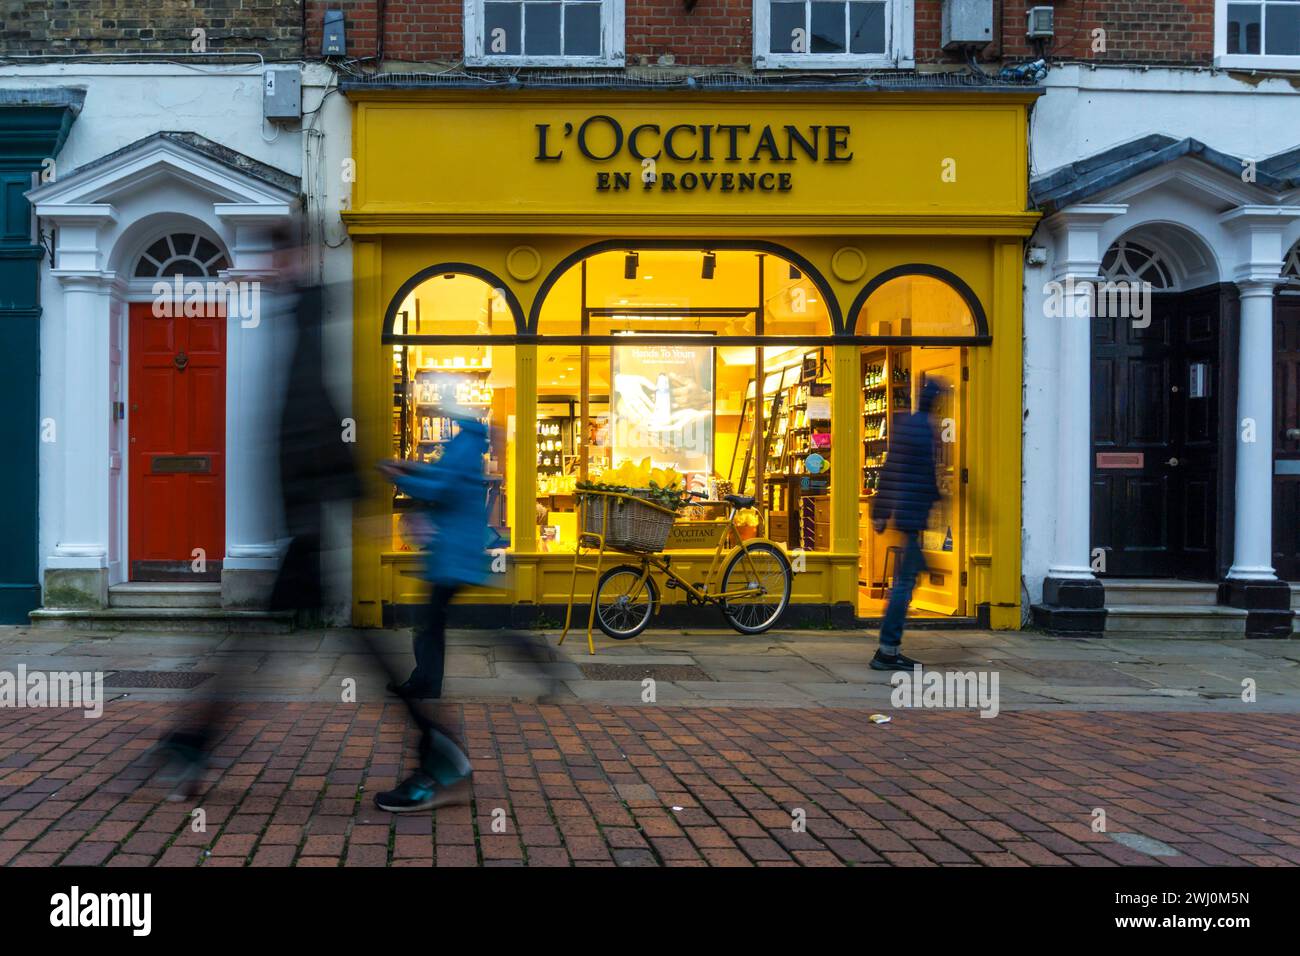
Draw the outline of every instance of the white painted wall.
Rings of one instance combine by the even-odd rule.
[[[1100,68],[1075,65],[1055,68],[1042,84],[1048,89],[1033,108],[1030,139],[1031,176],[1037,176],[1154,132],[1175,138],[1192,137],[1223,153],[1259,160],[1300,145],[1300,91],[1285,79],[1240,79],[1211,70]],[[1048,247],[1049,260],[1044,267],[1025,267],[1024,408],[1023,446],[1024,450],[1022,568],[1031,602],[1041,601],[1043,578],[1051,561],[1056,526],[1058,441],[1057,406],[1059,319],[1045,318],[1043,286],[1053,277],[1056,251],[1047,230],[1040,227],[1028,244]],[[1105,242],[1109,243],[1142,219],[1179,222],[1206,238],[1216,258],[1221,281],[1232,281],[1229,265],[1219,253],[1232,243],[1208,207],[1194,208],[1195,190],[1189,190],[1182,203],[1167,195],[1138,194],[1129,199],[1107,200],[1131,203],[1129,214],[1112,223]],[[1229,202],[1202,197],[1208,204],[1218,202],[1230,209]]]
[[[1250,81],[1208,70],[1070,66],[1054,68],[1042,84],[1048,90],[1034,106],[1030,134],[1031,176],[1038,176],[1074,161],[1152,133],[1195,138],[1216,149],[1248,158],[1262,159],[1300,144],[1300,92],[1286,79],[1257,76]]]
[[[303,125],[322,132],[321,137],[305,135],[298,123],[278,126],[263,121],[262,64],[254,59],[233,60],[229,65],[188,64],[182,57],[169,57],[166,63],[82,63],[74,61],[0,67],[0,88],[79,87],[87,91],[84,105],[56,162],[60,176],[160,130],[190,131],[301,178],[314,240],[322,237],[337,248],[323,250],[315,259],[315,272],[346,291],[351,279],[351,250],[339,219],[342,156],[351,150],[351,111],[346,99],[335,90],[320,107],[328,87],[335,87],[333,73],[318,63],[303,67],[303,109],[319,111],[304,117]],[[82,383],[67,381],[60,337],[51,333],[64,325],[64,288],[45,263],[42,279],[41,415],[59,416],[68,403],[91,401],[102,406],[103,396],[81,394]],[[330,385],[345,415],[351,404],[351,293],[343,291],[327,303],[326,363],[331,371]],[[65,485],[62,462],[53,445],[42,445],[40,468],[40,551],[43,571],[59,537],[60,503]],[[329,545],[335,549],[330,566],[331,603],[342,610],[344,622],[350,603],[350,522],[341,519],[332,523]],[[310,138],[315,145],[305,164],[304,143]],[[227,496],[243,494],[239,487],[227,487]]]

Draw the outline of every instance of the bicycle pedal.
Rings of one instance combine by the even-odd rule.
[[[666,589],[676,589],[678,586],[674,578],[668,577],[666,580],[664,585]]]

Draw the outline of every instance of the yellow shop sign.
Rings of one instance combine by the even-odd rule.
[[[665,157],[678,163],[702,166],[724,163],[848,163],[854,156],[849,146],[850,126],[813,124],[757,125],[746,123],[639,123],[626,129],[616,117],[596,113],[579,122],[567,121],[556,131],[551,123],[535,123],[537,139],[536,161],[561,162],[570,142],[584,160],[599,163],[622,160],[634,164],[636,169],[595,172],[596,190],[617,192],[632,189],[635,182],[643,190],[720,192],[789,191],[793,186],[793,173],[759,168],[715,170],[658,171],[658,160]]]
[[[355,143],[358,176],[346,220],[354,231],[377,229],[385,216],[401,216],[400,230],[524,229],[533,221],[546,231],[591,229],[605,219],[611,228],[629,229],[628,216],[745,216],[741,228],[769,229],[752,216],[776,216],[788,228],[821,231],[858,216],[1025,216],[1025,95],[904,96],[716,95],[682,97],[594,94],[578,105],[571,94],[540,92],[499,95],[446,91],[401,95],[372,91],[350,94],[358,100]],[[988,231],[984,217],[973,229]]]

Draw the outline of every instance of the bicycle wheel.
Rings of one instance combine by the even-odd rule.
[[[756,543],[742,551],[738,549],[728,564],[722,578],[722,592],[758,587],[762,592],[752,597],[727,599],[722,602],[722,612],[733,628],[744,634],[756,634],[764,632],[774,625],[789,603],[792,580],[791,566],[779,548],[767,543]]]
[[[643,582],[641,569],[630,565],[619,565],[609,569],[601,576],[593,599],[596,603],[595,620],[602,631],[611,638],[622,640],[633,638],[645,629],[658,602],[657,584],[648,575]]]

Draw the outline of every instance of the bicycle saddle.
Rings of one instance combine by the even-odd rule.
[[[756,499],[752,496],[733,495],[723,495],[723,499],[738,509],[753,508]]]

